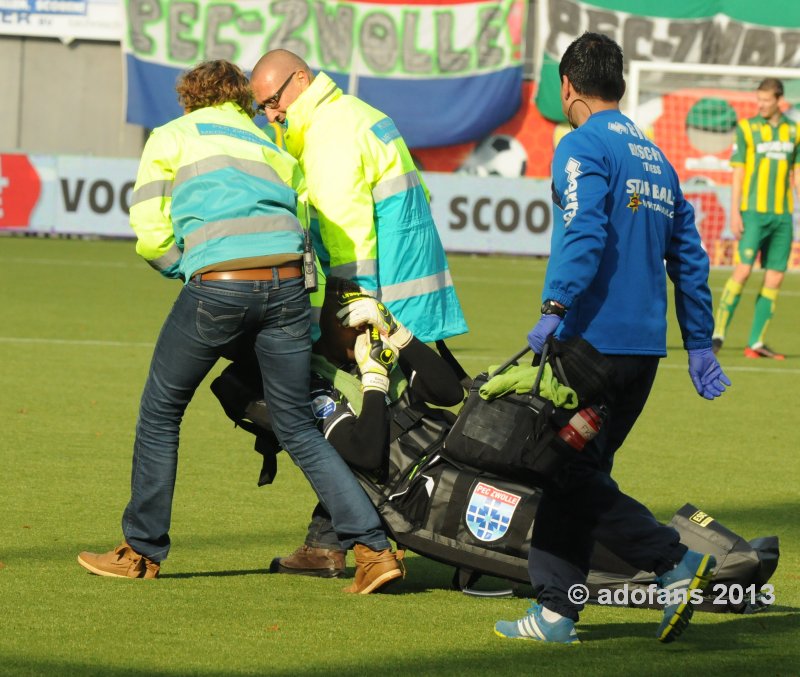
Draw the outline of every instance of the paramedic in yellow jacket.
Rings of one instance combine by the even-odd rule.
[[[154,130],[143,151],[130,211],[131,224],[137,236],[137,252],[165,277],[181,279],[184,284],[157,340],[141,402],[135,437],[130,500],[121,519],[125,541],[114,550],[103,554],[81,552],[77,561],[95,575],[155,579],[170,548],[169,527],[177,466],[179,429],[182,416],[198,385],[220,357],[229,353],[239,340],[253,343],[279,442],[305,474],[331,514],[339,539],[355,545],[356,577],[348,592],[367,593],[402,575],[375,510],[345,463],[316,428],[310,405],[310,306],[301,270],[304,233],[297,215],[298,192],[304,190],[297,161],[270,141],[252,121],[252,97],[246,77],[238,67],[224,60],[197,65],[180,79],[177,90],[186,115]]]
[[[308,65],[292,52],[274,49],[263,56],[252,70],[251,85],[257,107],[272,122],[285,123],[284,140],[288,151],[299,161],[307,182],[309,202],[316,208],[319,233],[312,220],[316,249],[326,274],[352,279],[365,291],[378,297],[421,341],[430,342],[468,331],[452,281],[446,256],[431,214],[428,193],[405,143],[391,119],[354,96],[347,95],[323,72],[314,77]]]

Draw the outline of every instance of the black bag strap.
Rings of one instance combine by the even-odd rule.
[[[465,469],[456,478],[451,493],[441,531],[441,535],[453,539],[457,538],[458,531],[461,523],[461,516],[465,509],[469,493],[473,483],[480,473],[477,471]]]
[[[540,497],[538,494],[530,494],[517,509],[521,512],[519,515],[515,513],[505,537],[509,548],[517,552],[522,551],[528,535],[531,524],[535,516]]]
[[[426,414],[414,408],[411,404],[404,403],[394,407],[391,415],[393,420],[400,429],[399,435],[413,428]]]
[[[562,362],[563,349],[562,346],[565,345],[552,335],[547,338],[544,348],[550,350],[550,364],[556,379],[563,385],[567,387],[571,387]]]
[[[539,368],[533,385],[530,391],[535,395],[539,393],[539,386],[544,372],[544,368],[547,363],[551,344],[547,340],[543,346],[539,364]]]
[[[469,390],[473,380],[466,372],[445,343],[443,339],[440,339],[435,341],[436,348],[440,355],[450,366],[454,371],[462,386],[467,390]]]
[[[492,378],[513,364],[516,364],[521,357],[531,350],[530,346],[525,346],[525,348],[521,350],[503,363],[496,370],[490,374],[488,374],[488,378]]]
[[[551,346],[549,340],[544,343],[541,355],[539,357],[538,369],[531,391],[534,395],[538,394],[540,384],[544,371],[544,367],[547,362]],[[530,346],[524,346],[526,347],[507,360],[502,364],[493,372],[487,376],[487,380],[503,372],[507,367],[517,363],[519,359],[531,350]]]

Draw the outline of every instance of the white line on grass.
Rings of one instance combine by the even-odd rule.
[[[77,340],[50,338],[12,337],[0,337],[0,343],[5,343],[57,345],[94,346],[121,347],[131,347],[152,348],[155,344],[151,342],[133,342],[98,340]],[[784,374],[800,374],[800,368],[788,368],[782,367],[766,368],[742,366],[723,366],[725,372],[746,372]],[[456,355],[461,361],[468,362],[494,363],[498,365],[504,360],[494,355],[474,353],[459,356],[456,351]],[[662,363],[659,368],[674,369],[688,369],[685,365]]]
[[[800,374],[800,369],[779,367],[769,368],[738,366],[728,366],[723,364],[722,366],[724,372],[749,372],[762,373],[785,374]],[[688,371],[688,365],[681,365],[664,363],[658,368],[680,369],[684,369]]]
[[[800,292],[796,291],[781,289],[779,293],[779,297],[793,297],[800,296]],[[757,295],[760,291],[760,287],[755,286],[752,288],[745,288],[741,294],[747,296],[752,296]],[[712,290],[715,294],[720,294],[723,290],[723,288],[719,288]]]
[[[452,274],[457,285],[463,283],[479,283],[485,285],[499,285],[508,286],[509,282],[507,278],[469,275],[461,275],[456,272]],[[782,290],[779,293],[779,297],[795,297],[800,296],[800,291]],[[758,288],[749,289],[745,288],[742,293],[745,296],[756,296],[759,292]],[[526,286],[529,282],[531,287],[535,281],[523,279],[522,284]],[[716,297],[722,292],[721,288],[713,291]],[[531,309],[533,309],[533,303],[531,303]]]
[[[508,286],[508,279],[500,277],[495,277],[467,275],[461,275],[456,272],[453,275],[456,283],[478,283],[486,285],[499,285]],[[779,291],[779,297],[795,297],[800,296],[800,291],[784,290]],[[741,294],[745,296],[756,296],[759,292],[758,288],[749,289],[745,288]],[[533,279],[529,280],[523,280],[522,284],[528,284],[533,285]],[[718,296],[722,289],[714,290],[715,296]],[[531,312],[533,312],[534,305],[531,302]]]
[[[32,344],[90,346],[151,348],[154,346],[154,342],[133,342],[98,340],[76,340],[49,338],[11,337],[0,337],[0,343]]]
[[[484,277],[459,275],[455,273],[454,278],[457,284],[464,283],[479,283],[483,285],[502,285],[508,287],[509,281],[505,279],[494,277]],[[523,280],[522,285],[528,284],[528,280]],[[529,280],[531,287],[533,284],[533,280]]]
[[[126,262],[100,261],[60,259],[16,257],[0,257],[0,262],[5,263],[30,264],[47,265],[76,266],[100,267],[115,268],[126,268],[139,267],[138,263]]]
[[[725,373],[732,372],[746,372],[780,374],[800,374],[800,368],[789,368],[780,366],[770,367],[731,366],[722,364]],[[499,366],[507,357],[501,357],[486,353],[472,353],[464,355],[459,355],[457,350],[453,353],[459,361],[472,363],[479,362],[486,367],[493,365]],[[659,367],[661,369],[681,369],[688,370],[688,365],[674,364],[662,362]]]

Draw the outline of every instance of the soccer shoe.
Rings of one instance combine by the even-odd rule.
[[[712,351],[714,355],[717,355],[720,351],[723,345],[723,339],[719,337],[713,337],[712,340]]]
[[[83,551],[78,556],[78,563],[90,572],[99,576],[114,577],[154,579],[158,577],[160,565],[144,556],[137,553],[124,541],[122,544],[110,552],[100,554]]]
[[[338,549],[315,548],[304,544],[287,557],[273,559],[270,565],[270,573],[277,573],[302,575],[326,578],[337,578],[345,575],[345,563],[346,551]]]
[[[693,614],[693,590],[702,590],[709,584],[716,561],[712,555],[704,554],[689,550],[675,567],[658,578],[657,582],[661,589],[668,591],[674,603],[665,604],[663,618],[656,635],[660,642],[669,643],[678,638],[688,625]]]
[[[494,631],[497,636],[508,638],[529,640],[563,644],[580,644],[575,628],[575,624],[573,620],[565,617],[553,622],[546,621],[542,615],[543,607],[535,602],[529,610],[530,614],[517,621],[498,621],[495,625]]]
[[[350,586],[343,588],[345,592],[355,594],[368,594],[375,591],[396,579],[405,577],[405,569],[400,563],[404,556],[403,550],[393,553],[389,548],[382,551],[375,551],[362,544],[356,544],[353,549],[356,563],[355,582]]]
[[[765,358],[779,360],[785,360],[785,355],[774,351],[764,344],[758,347],[746,347],[744,351],[744,356],[751,359]]]

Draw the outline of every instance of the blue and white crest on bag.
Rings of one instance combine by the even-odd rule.
[[[521,500],[521,496],[507,492],[482,482],[478,482],[470,497],[466,513],[466,523],[471,533],[481,541],[488,542],[500,539],[507,531],[516,508]]]
[[[313,414],[316,419],[324,419],[330,416],[334,411],[336,407],[336,404],[332,398],[327,395],[321,395],[313,398],[311,405]]]

